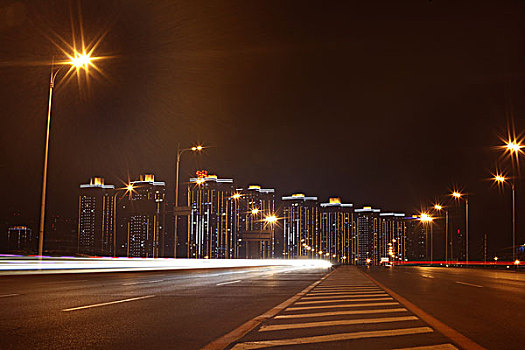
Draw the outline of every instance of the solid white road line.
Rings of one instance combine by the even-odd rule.
[[[483,286],[469,283],[464,282],[456,281],[457,284],[460,284],[473,287],[482,288],[483,288]]]
[[[89,305],[71,308],[61,310],[64,312],[74,311],[79,310],[97,307],[104,306],[121,303],[127,302],[144,299],[155,297],[155,295],[146,295],[148,296],[144,296],[126,299],[114,301],[103,303]]]
[[[241,282],[241,280],[234,280],[236,281],[232,281],[224,282],[216,284],[216,286],[218,286],[230,284],[237,283]]]
[[[390,309],[380,309],[364,310],[342,311],[324,312],[304,314],[295,314],[279,315],[274,318],[277,319],[301,318],[319,317],[332,316],[347,315],[368,314],[384,313],[399,312],[404,312],[408,310],[404,308],[392,308]]]
[[[311,344],[336,341],[340,341],[365,338],[383,337],[415,334],[430,333],[434,331],[429,327],[417,327],[415,328],[395,329],[391,330],[371,331],[361,332],[343,333],[309,337],[286,339],[277,340],[257,341],[241,343],[235,345],[231,350],[247,350],[281,346],[289,346],[305,344]]]
[[[414,321],[419,319],[415,316],[403,316],[401,317],[392,317],[376,318],[354,319],[345,320],[325,321],[302,323],[289,324],[267,325],[262,325],[258,332],[272,331],[276,331],[294,329],[325,327],[339,326],[346,325],[367,324],[386,323],[391,322]]]
[[[438,345],[423,346],[413,347],[404,348],[392,349],[395,350],[458,350],[458,348],[451,344],[440,344]]]
[[[155,280],[151,281],[146,281],[136,282],[132,282],[121,284],[124,286],[128,286],[133,285],[142,284],[157,283],[165,281],[163,280]]]
[[[387,302],[383,303],[362,303],[350,304],[328,305],[315,306],[295,307],[290,307],[285,310],[288,311],[292,311],[305,310],[316,309],[337,308],[347,308],[358,307],[379,306],[384,306],[399,305],[399,303],[397,302]]]
[[[355,298],[366,297],[385,296],[389,296],[387,293],[383,292],[375,292],[373,293],[365,293],[367,294],[361,293],[357,294],[351,293],[340,293],[332,295],[309,295],[302,298],[301,300],[326,299],[335,298],[341,298],[347,296],[350,298],[357,297]]]
[[[393,298],[391,297],[377,297],[375,298],[367,298],[349,299],[351,298],[341,299],[328,300],[312,301],[297,302],[293,305],[317,304],[324,303],[349,302],[356,301],[354,302],[369,301],[378,301],[393,300]]]
[[[21,295],[19,294],[14,293],[10,294],[0,295],[0,298],[11,297]]]

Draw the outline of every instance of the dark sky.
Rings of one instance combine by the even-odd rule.
[[[494,248],[510,246],[510,194],[492,187],[487,180],[501,153],[493,149],[512,123],[518,132],[525,129],[524,110],[525,2],[521,1],[246,1],[0,1],[0,60],[2,215],[3,222],[16,210],[26,222],[38,218],[50,66],[35,63],[47,62],[60,53],[48,38],[59,36],[72,41],[72,28],[82,25],[87,42],[107,33],[95,54],[111,57],[96,63],[105,75],[94,75],[88,84],[74,80],[58,86],[54,98],[49,170],[49,212],[76,217],[77,187],[94,175],[104,176],[109,184],[136,177],[143,172],[152,172],[173,191],[176,145],[192,146],[196,140],[211,147],[200,157],[185,153],[181,173],[185,179],[197,169],[206,169],[223,177],[233,177],[239,186],[254,183],[276,188],[281,195],[299,191],[325,199],[334,194],[346,201],[413,213],[456,184],[471,194],[471,236],[476,246],[485,232]],[[525,212],[525,192],[518,188],[518,216]],[[519,243],[524,240],[525,220],[518,220]]]

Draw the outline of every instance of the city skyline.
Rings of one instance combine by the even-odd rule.
[[[472,194],[470,227],[472,246],[480,246],[486,233],[491,246],[502,249],[509,246],[511,228],[510,191],[492,188],[488,180],[497,167],[511,174],[511,164],[501,159],[497,148],[510,131],[520,137],[523,126],[523,91],[520,43],[522,11],[514,2],[476,3],[474,16],[471,7],[455,7],[447,2],[374,6],[364,5],[356,12],[349,3],[324,6],[319,3],[299,9],[286,3],[276,12],[271,4],[215,3],[204,11],[189,4],[174,6],[165,1],[150,6],[135,4],[123,8],[115,4],[21,2],[13,6],[13,20],[0,31],[6,54],[0,68],[5,78],[1,91],[5,113],[5,133],[2,138],[2,163],[9,201],[0,206],[4,227],[14,212],[36,222],[38,214],[48,77],[52,56],[62,54],[54,45],[58,34],[65,41],[78,40],[80,22],[87,42],[100,40],[95,54],[109,58],[96,62],[104,75],[57,85],[54,103],[47,202],[49,214],[74,217],[73,204],[66,194],[76,189],[77,184],[99,173],[115,185],[149,171],[173,185],[177,145],[190,146],[198,141],[210,147],[199,155],[185,154],[181,167],[181,178],[189,177],[199,167],[232,177],[244,184],[255,178],[288,193],[314,193],[323,199],[334,195],[408,213],[422,211],[436,201],[442,201],[454,186]],[[516,179],[517,213],[523,212],[522,179]],[[525,226],[517,216],[517,243],[524,240]],[[168,13],[180,26],[172,27],[162,20]],[[167,191],[168,201],[173,201],[173,191]],[[382,21],[394,13],[395,20]],[[263,23],[276,23],[275,27],[265,27]],[[154,27],[148,18],[159,20]],[[53,26],[45,20],[53,17]],[[237,10],[245,15],[238,19]]]
[[[525,1],[521,0],[335,0],[0,0],[0,169],[1,177],[0,214],[0,349],[60,349],[64,348],[245,350],[250,349],[396,349],[401,350],[522,349],[525,283]]]

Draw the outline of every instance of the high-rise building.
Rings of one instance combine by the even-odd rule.
[[[165,194],[166,187],[165,182],[160,181],[156,181],[153,174],[140,175],[140,180],[131,182],[126,189],[126,193],[119,199],[119,212],[118,216],[119,226],[119,246],[121,249],[121,254],[130,257],[139,257],[156,258],[162,256],[164,252],[159,249],[164,246],[165,232],[166,209]]]
[[[329,199],[329,203],[320,203],[319,237],[312,242],[317,253],[321,252],[325,257],[329,257],[334,261],[345,264],[353,263],[354,256],[352,247],[354,235],[353,210],[353,204],[349,203],[341,203],[340,198],[334,197]]]
[[[403,261],[405,257],[406,228],[405,213],[391,213],[380,213],[379,240],[379,245],[378,250],[380,259],[386,259],[390,262],[395,261]]]
[[[275,200],[275,189],[263,188],[258,185],[251,185],[246,189],[237,189],[237,193],[241,196],[238,200],[239,208],[236,212],[237,217],[235,221],[238,226],[238,230],[240,237],[237,257],[254,258],[271,258],[275,257],[275,250],[277,239],[275,235],[276,231],[275,223],[268,222],[268,217],[276,215]]]
[[[234,191],[233,186],[233,179],[221,179],[214,175],[203,174],[202,176],[190,179],[188,190],[188,202],[191,212],[188,218],[187,257],[192,258],[233,258],[238,257],[238,245],[239,235],[238,231],[240,215],[240,204],[241,194]]]
[[[317,205],[318,201],[318,197],[310,197],[303,194],[292,194],[294,195],[282,197],[283,213],[283,257],[290,259],[305,257],[320,257],[324,252],[319,249],[316,252],[316,247],[320,247],[319,228],[319,209]]]
[[[8,228],[7,237],[7,250],[12,251],[19,251],[30,252],[35,249],[35,240],[33,236],[31,228],[24,226],[13,226]]]
[[[354,245],[354,252],[355,256],[354,259],[358,264],[373,263],[378,263],[379,261],[378,241],[379,225],[379,217],[380,209],[375,209],[369,206],[364,207],[359,209],[355,209],[354,211],[356,219],[357,237],[357,244]]]
[[[115,218],[116,206],[115,186],[104,184],[104,179],[100,177],[92,177],[89,184],[81,184],[79,198],[78,231],[78,252],[83,254],[111,256],[115,255]]]
[[[405,260],[412,261],[425,261],[427,256],[426,251],[427,229],[424,223],[422,223],[417,215],[413,215],[413,216],[405,218],[406,231],[405,254]]]

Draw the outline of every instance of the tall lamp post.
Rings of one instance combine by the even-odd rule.
[[[422,213],[420,216],[420,220],[425,226],[425,232],[427,237],[426,242],[426,248],[427,260],[428,258],[428,225],[432,224],[433,218],[427,213]],[[431,259],[430,258],[432,264],[433,256],[433,247],[432,243],[433,237],[432,226],[431,227],[431,239],[430,237],[431,245],[431,253],[430,251]]]
[[[445,213],[445,263],[448,263],[448,233],[449,221],[448,210],[445,210],[442,205],[438,204],[436,204],[435,203],[434,208],[436,211],[444,211]]]
[[[274,242],[275,226],[276,222],[277,224],[278,219],[276,215],[272,214],[265,217],[265,222],[271,226],[271,250],[270,254],[273,258],[274,254]]]
[[[469,259],[469,200],[468,196],[461,193],[457,191],[453,191],[452,196],[453,197],[458,200],[462,198],[464,198],[465,202],[465,210],[466,230],[466,253],[465,260],[467,265],[468,265]]]
[[[512,192],[512,252],[513,256],[512,260],[515,261],[516,259],[515,243],[516,225],[516,214],[515,193],[515,187],[514,182],[508,181],[506,177],[500,174],[496,174],[494,177],[494,181],[501,184],[508,183],[510,184]]]
[[[75,69],[77,70],[82,69],[87,70],[94,58],[90,56],[90,53],[86,54],[86,52],[80,53],[75,51],[72,56],[70,56],[68,61],[62,62],[60,66],[55,70],[55,64],[53,61],[50,74],[49,93],[47,118],[46,135],[43,172],[41,197],[40,220],[39,234],[38,255],[42,259],[43,253],[45,220],[46,198],[47,182],[48,160],[49,149],[50,129],[51,120],[53,91],[55,86],[55,82],[58,74],[64,66],[70,66],[69,70]]]
[[[174,258],[176,258],[177,252],[177,237],[178,229],[177,231],[178,221],[178,211],[177,213],[178,208],[179,188],[179,173],[181,156],[184,152],[189,151],[198,152],[202,151],[204,147],[200,145],[194,146],[190,148],[180,149],[180,145],[178,145],[177,149],[176,168],[175,201],[174,215],[175,219],[174,226]]]
[[[516,138],[512,139],[509,138],[504,147],[511,155],[516,161],[518,164],[519,156],[523,151],[524,146]],[[513,212],[513,219],[512,228],[513,240],[512,247],[513,261],[517,260],[516,259],[515,242],[515,230],[516,232],[515,213],[516,209],[515,202],[515,186],[514,182],[510,182],[512,190]],[[497,181],[501,182],[505,181],[504,176],[501,180],[495,179]]]

